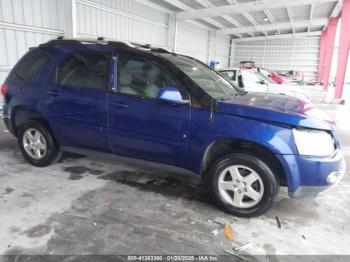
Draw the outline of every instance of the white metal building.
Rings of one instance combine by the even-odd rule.
[[[213,59],[220,62],[221,67],[236,65],[239,61],[253,59],[258,64],[272,69],[293,70],[301,70],[306,77],[315,78],[317,71],[319,55],[319,38],[322,30],[327,24],[329,17],[337,16],[341,8],[341,1],[330,0],[284,1],[224,0],[49,0],[0,0],[0,82],[2,82],[13,65],[31,47],[58,36],[79,37],[92,37],[103,36],[123,40],[143,43],[175,49],[176,52],[193,56],[207,63]]]

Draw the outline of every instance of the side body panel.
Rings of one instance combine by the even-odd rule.
[[[41,96],[44,91],[46,87],[47,76],[51,71],[51,67],[54,62],[55,58],[54,58],[46,64],[41,69],[38,73],[37,77],[32,81],[14,81],[9,78],[13,70],[9,74],[5,82],[8,87],[8,93],[5,105],[4,106],[4,112],[5,122],[8,127],[13,134],[17,131],[14,129],[15,123],[15,112],[19,112],[16,110],[24,110],[32,112],[35,112],[44,116],[45,110],[44,108],[40,109],[40,104]],[[15,68],[20,61],[26,56],[23,56],[17,63],[14,67]],[[54,132],[56,136],[59,133]],[[48,50],[45,47],[44,50]]]
[[[268,149],[275,154],[295,154],[296,151],[292,135],[291,129],[255,120],[235,116],[227,115],[216,112],[212,121],[209,121],[209,116],[210,112],[205,110],[192,108],[192,113],[191,143],[190,170],[196,173],[201,173],[201,168],[202,160],[208,147],[217,141],[228,139],[235,139],[249,142],[253,142],[261,145]]]
[[[87,148],[100,151],[109,152],[107,125],[107,92],[109,84],[105,87],[105,90],[94,89],[81,86],[63,86],[52,83],[50,79],[57,65],[70,55],[71,52],[61,52],[56,58],[51,67],[51,71],[46,78],[47,84],[45,90],[43,90],[41,97],[40,109],[44,114],[49,123],[59,130],[57,137],[61,146],[74,146]],[[100,50],[104,53],[108,53],[108,50]],[[73,51],[82,51],[86,52],[86,50],[81,50],[77,49]]]
[[[156,161],[167,164],[171,164],[187,168],[189,152],[189,141],[191,117],[189,105],[173,105],[152,99],[148,99],[116,93],[109,93],[110,138],[111,148],[113,153],[121,155],[134,157],[147,160]]]

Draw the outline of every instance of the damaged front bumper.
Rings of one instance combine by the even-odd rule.
[[[300,186],[296,191],[292,192],[288,192],[289,197],[294,198],[301,198],[314,197],[318,195],[319,193],[324,192],[338,184],[344,176],[346,171],[346,163],[344,159],[341,164],[341,166],[339,170],[331,173],[327,176],[327,185],[323,186]]]
[[[276,155],[282,164],[284,169],[288,187],[288,195],[291,197],[315,197],[321,192],[331,188],[339,182],[345,174],[346,166],[342,150],[338,149],[331,157],[310,157],[298,155]]]

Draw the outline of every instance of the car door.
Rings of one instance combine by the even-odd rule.
[[[249,92],[268,92],[268,86],[265,84],[267,83],[262,82],[262,79],[260,78],[252,72],[251,72],[247,70],[241,70],[242,80],[244,84],[245,90]]]
[[[64,58],[57,66],[46,89],[44,102],[49,110],[52,117],[58,122],[61,129],[61,143],[65,146],[81,147],[103,151],[109,151],[107,129],[107,92],[109,85],[109,77],[111,54],[103,52],[84,51],[82,52],[76,52]]]
[[[116,66],[117,70],[116,85],[112,90],[109,96],[109,128],[111,151],[117,154],[147,160],[185,167],[188,162],[191,113],[189,104],[175,104],[163,102],[157,99],[157,95],[160,89],[166,87],[174,87],[180,90],[184,99],[188,99],[187,94],[182,86],[170,72],[166,70],[156,62],[145,58],[132,56],[123,54],[125,55],[118,55]]]

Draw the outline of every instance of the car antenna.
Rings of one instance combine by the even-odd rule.
[[[211,105],[209,117],[209,122],[212,122],[214,118],[214,111],[213,113],[214,109],[214,98],[212,98],[211,101]]]

